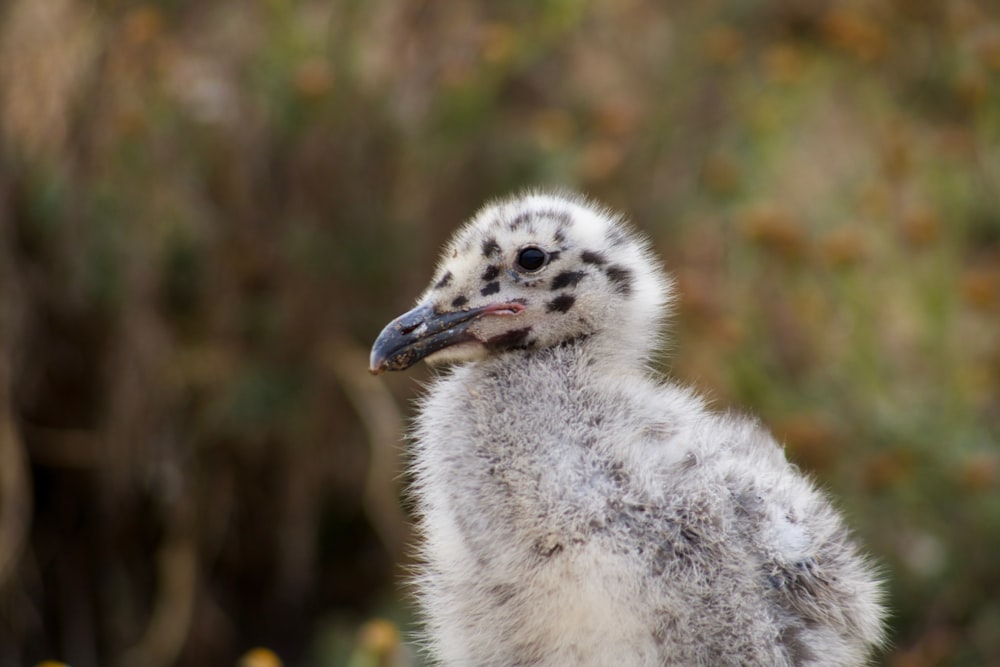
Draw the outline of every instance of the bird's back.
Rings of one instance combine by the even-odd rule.
[[[581,342],[531,354],[460,368],[436,381],[424,402],[418,427],[415,468],[430,570],[418,581],[440,655],[446,664],[629,665],[857,665],[880,633],[877,585],[827,502],[785,459],[782,451],[756,424],[741,418],[712,414],[687,391],[637,375],[613,377]]]

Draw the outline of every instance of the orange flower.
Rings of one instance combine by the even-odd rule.
[[[981,311],[993,311],[1000,307],[1000,269],[992,267],[972,267],[965,270],[962,274],[960,283],[962,296],[967,303],[974,308]]]
[[[804,60],[800,50],[791,44],[779,44],[770,47],[763,53],[763,63],[767,76],[772,82],[782,84],[793,83],[801,79],[804,68]]]
[[[998,464],[997,457],[994,453],[980,452],[969,456],[961,463],[957,471],[957,482],[963,489],[971,491],[986,491],[995,487],[998,479]]]
[[[283,664],[280,658],[270,649],[257,647],[248,651],[238,660],[238,667],[282,667]]]
[[[836,230],[827,235],[823,241],[821,248],[822,258],[830,267],[842,267],[856,264],[863,260],[867,253],[865,238],[856,227],[845,227]]]
[[[744,48],[744,42],[742,34],[729,25],[718,25],[707,31],[703,39],[702,51],[708,61],[716,64],[727,65],[734,63],[742,56]]]
[[[800,225],[787,210],[771,204],[760,204],[743,214],[739,227],[746,237],[766,248],[788,259],[797,259],[805,255],[806,240]]]
[[[735,160],[730,156],[721,152],[715,152],[707,156],[702,166],[701,178],[706,187],[711,191],[717,194],[731,194],[737,190],[740,182],[740,170]]]
[[[822,30],[827,40],[834,46],[841,49],[861,61],[868,62],[876,60],[885,52],[886,38],[884,31],[869,17],[864,16],[853,9],[845,7],[839,7],[830,11],[822,20]]]
[[[941,230],[941,221],[938,215],[933,210],[923,207],[907,211],[901,218],[899,223],[900,231],[904,241],[913,247],[924,247],[930,245],[939,238]]]
[[[834,428],[824,416],[815,414],[798,414],[787,417],[774,424],[775,434],[797,460],[810,469],[819,470],[827,468],[834,458],[837,438]]]
[[[866,486],[869,490],[876,491],[900,484],[906,480],[912,472],[915,463],[912,453],[902,449],[879,452],[867,460],[863,470],[863,478]]]
[[[329,61],[320,57],[313,57],[304,61],[297,66],[294,73],[294,87],[301,96],[309,98],[321,97],[329,91],[333,83],[333,73]]]

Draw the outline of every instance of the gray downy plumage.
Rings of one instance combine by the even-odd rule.
[[[783,450],[754,419],[710,411],[693,392],[657,377],[650,364],[674,290],[643,239],[614,214],[576,196],[530,193],[488,205],[454,235],[417,307],[387,325],[373,347],[371,371],[401,370],[421,360],[450,363],[432,382],[420,404],[413,440],[412,469],[421,533],[422,563],[416,582],[431,658],[443,665],[679,665],[863,665],[882,640],[884,611],[880,581],[826,497],[786,459]]]

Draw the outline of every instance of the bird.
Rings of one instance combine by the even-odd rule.
[[[408,462],[419,535],[419,561],[413,583],[424,630],[421,640],[433,663],[452,666],[729,666],[842,666],[867,664],[884,640],[885,597],[881,575],[824,492],[785,457],[784,450],[758,420],[735,411],[718,411],[696,392],[656,370],[655,360],[677,288],[654,256],[649,240],[621,215],[573,192],[530,190],[488,203],[455,232],[417,306],[388,323],[372,345],[370,372],[401,371],[423,360],[436,369],[416,409]]]

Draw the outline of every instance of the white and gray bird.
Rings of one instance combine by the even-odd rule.
[[[693,665],[863,665],[882,640],[883,605],[880,581],[828,500],[786,459],[782,449],[755,420],[710,411],[696,394],[656,376],[650,363],[673,292],[645,242],[617,216],[580,197],[532,193],[487,205],[453,236],[431,283],[414,308],[389,324],[373,344],[371,372],[405,369],[420,360],[454,363],[434,379],[420,405],[415,431],[412,472],[422,535],[423,564],[415,583],[427,626],[427,647],[434,661],[453,666]]]

